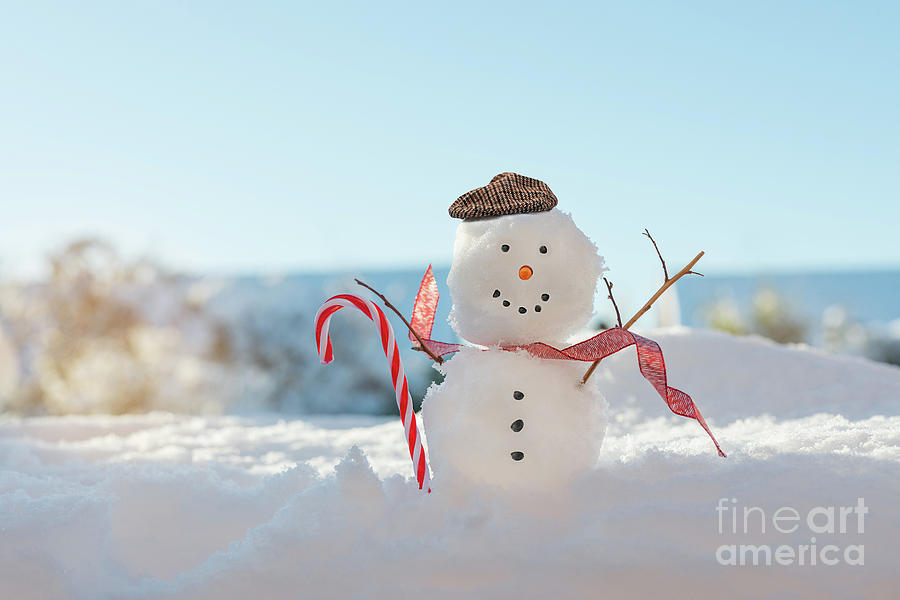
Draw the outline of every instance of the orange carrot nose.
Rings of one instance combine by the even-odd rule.
[[[519,278],[523,280],[527,280],[531,278],[533,274],[533,269],[529,266],[526,265],[519,268],[518,274]]]

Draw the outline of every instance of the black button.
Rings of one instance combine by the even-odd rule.
[[[521,400],[524,398],[524,394],[520,391],[514,391],[513,396],[515,400]]]
[[[514,461],[520,461],[524,459],[524,453],[520,451],[515,451],[511,453],[511,456]]]
[[[550,297],[549,294],[545,293],[541,295],[541,299],[544,301],[548,301]]]
[[[519,432],[523,429],[524,425],[524,421],[521,419],[516,419],[510,426],[511,430],[515,432]]]
[[[524,307],[519,306],[518,311],[521,314],[525,314],[527,311],[528,310]]]
[[[508,300],[504,300],[502,304],[503,304],[504,307],[508,307],[510,306],[510,302]]]
[[[542,309],[540,305],[535,305],[534,309],[536,313],[537,312],[541,312]]]
[[[500,296],[501,294],[502,293],[498,290],[495,290],[493,293],[493,297],[496,298]]]

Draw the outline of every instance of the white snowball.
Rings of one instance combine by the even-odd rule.
[[[595,465],[606,428],[606,401],[591,384],[580,385],[584,362],[537,359],[523,351],[513,352],[496,349],[464,348],[440,367],[446,376],[443,384],[429,388],[422,411],[429,454],[436,485],[474,484],[540,490],[551,490]],[[523,453],[516,461],[512,453]]]
[[[460,336],[473,343],[485,345],[510,345],[541,341],[560,344],[587,323],[592,315],[597,281],[604,270],[603,259],[590,239],[578,229],[569,215],[554,209],[539,213],[511,215],[463,222],[458,226],[452,267],[447,281],[453,304],[450,316],[450,323]],[[520,278],[520,271],[524,267],[531,269],[530,279]]]

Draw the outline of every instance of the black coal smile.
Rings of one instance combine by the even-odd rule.
[[[550,296],[547,292],[541,294],[540,298],[541,302],[549,302]],[[501,297],[502,293],[499,289],[495,289],[492,294],[492,297],[496,299]],[[529,310],[523,306],[519,306],[516,311],[520,314],[526,314]],[[534,306],[533,310],[538,313],[542,311],[542,304],[539,303]],[[501,304],[505,307],[510,307],[511,303],[508,299],[503,299]]]

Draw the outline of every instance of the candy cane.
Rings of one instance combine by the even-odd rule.
[[[430,477],[424,448],[418,430],[407,381],[392,328],[381,309],[372,302],[354,295],[342,294],[328,299],[318,310],[315,321],[317,348],[321,364],[330,364],[333,360],[332,344],[328,332],[331,317],[341,308],[350,307],[356,308],[370,319],[375,325],[379,333],[385,355],[389,359],[396,399],[404,426],[410,454],[413,464],[419,488],[430,492]]]

